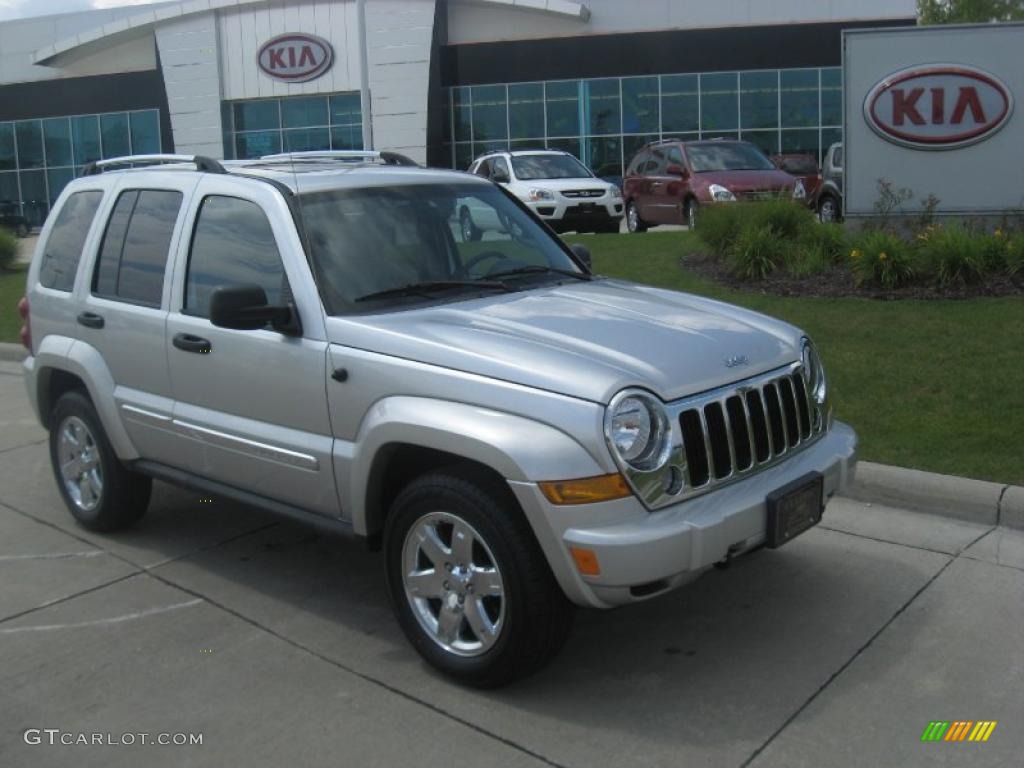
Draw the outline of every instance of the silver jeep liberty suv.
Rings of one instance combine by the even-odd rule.
[[[153,477],[218,494],[358,537],[382,549],[390,597],[402,630],[425,660],[462,682],[495,686],[537,670],[557,652],[568,635],[574,605],[607,608],[657,596],[746,551],[783,544],[820,520],[825,502],[852,478],[857,438],[848,426],[832,420],[826,377],[813,343],[797,327],[715,301],[595,275],[584,248],[566,246],[516,199],[489,181],[463,173],[417,168],[403,156],[382,152],[290,155],[223,163],[203,157],[139,156],[96,163],[64,189],[41,233],[23,302],[27,392],[49,437],[56,484],[73,517],[90,529],[110,532],[136,522],[147,508]],[[478,240],[464,239],[457,212],[465,206],[491,209],[498,225]]]

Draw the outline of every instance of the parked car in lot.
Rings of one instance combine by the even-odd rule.
[[[731,140],[684,141],[676,139],[667,139],[644,146],[634,157],[627,168],[623,192],[626,208],[626,223],[630,232],[637,233],[659,224],[688,224],[691,228],[696,225],[699,207],[705,205],[786,197],[801,200],[807,199],[802,181],[778,169],[758,147],[748,142]]]
[[[814,155],[805,153],[774,154],[771,158],[774,165],[780,169],[799,179],[803,183],[805,194],[805,200],[810,207],[814,207],[822,179],[821,173]]]
[[[843,143],[834,143],[829,148],[824,159],[822,169],[822,182],[816,197],[816,208],[821,221],[827,223],[841,220],[843,208]]]
[[[518,198],[556,232],[618,232],[623,215],[622,195],[618,187],[598,178],[572,154],[558,150],[517,150],[490,152],[478,158],[471,164],[469,171],[501,185]],[[494,211],[487,206],[474,208],[471,203],[459,203],[459,222],[467,239],[478,240],[484,232],[502,227],[502,223],[489,216]]]
[[[19,237],[26,237],[30,231],[28,220],[20,213],[20,209],[17,203],[10,201],[0,201],[0,227],[5,228],[13,232]]]
[[[856,460],[854,431],[833,419],[826,374],[812,340],[793,325],[719,302],[592,274],[585,249],[565,245],[501,188],[466,173],[422,169],[389,152],[289,154],[223,164],[205,157],[166,157],[164,166],[132,167],[141,157],[99,161],[65,187],[42,231],[21,304],[27,395],[47,431],[55,483],[70,513],[84,528],[111,532],[134,524],[145,513],[155,478],[232,498],[383,547],[387,589],[398,623],[423,659],[461,681],[496,686],[538,669],[559,650],[569,632],[574,605],[607,608],[648,599],[682,585],[707,569],[764,546],[778,548],[819,521],[826,502],[851,479]],[[459,236],[457,200],[488,209],[498,227],[483,242]]]

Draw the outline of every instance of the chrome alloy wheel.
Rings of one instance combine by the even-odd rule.
[[[75,416],[69,416],[58,426],[58,443],[57,450],[60,472],[68,495],[78,509],[87,512],[93,511],[101,502],[103,489],[103,477],[100,453],[96,440],[84,421]]]
[[[463,657],[475,657],[487,652],[495,643],[503,628],[506,604],[503,580],[492,552],[480,534],[464,520],[445,512],[432,512],[421,517],[411,526],[405,538],[402,554],[402,577],[406,596],[420,625],[429,637],[444,650]]]
[[[630,203],[627,209],[627,229],[631,232],[635,233],[637,231],[639,224],[639,217],[634,204]]]

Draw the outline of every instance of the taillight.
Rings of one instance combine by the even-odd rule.
[[[20,341],[30,353],[32,350],[30,316],[29,305],[27,297],[22,297],[18,303],[17,307],[20,316],[23,321],[23,324],[20,330]]]

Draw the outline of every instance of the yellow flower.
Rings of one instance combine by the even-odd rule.
[[[879,259],[880,261],[884,261],[888,259],[887,253],[883,251],[879,253]]]
[[[857,249],[853,249],[850,254],[851,259],[857,259],[861,256],[861,252]]]
[[[995,238],[1001,238],[1005,235],[1004,234],[1001,228],[997,228],[994,233]]]
[[[929,233],[930,232],[927,231],[920,233],[917,235],[917,239],[923,241],[927,241],[929,237]]]

